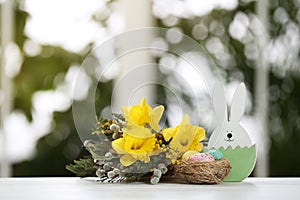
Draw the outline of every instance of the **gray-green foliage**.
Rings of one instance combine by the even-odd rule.
[[[80,177],[92,177],[96,176],[96,172],[97,168],[95,162],[94,164],[93,158],[89,157],[85,157],[87,158],[81,158],[78,160],[74,160],[74,164],[70,164],[66,166],[66,169],[70,171]]]

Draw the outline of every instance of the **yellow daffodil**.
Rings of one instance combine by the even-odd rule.
[[[169,145],[170,148],[175,150],[178,154],[178,156],[182,155],[185,152],[191,150],[200,151],[203,149],[203,145],[200,143],[205,137],[205,131],[203,128],[191,125],[190,123],[189,116],[185,115],[182,120],[181,124],[174,128],[168,128],[163,130],[162,133],[164,137],[165,140],[168,141],[172,138],[173,138]]]
[[[158,106],[153,109],[147,103],[145,99],[146,98],[143,98],[140,103],[141,104],[130,107],[122,107],[122,111],[125,117],[126,123],[127,121],[127,126],[130,128],[137,126],[141,126],[143,127],[150,126],[153,130],[158,131],[160,130],[159,122],[162,116],[164,109],[163,105],[159,106]]]
[[[113,141],[112,146],[115,151],[120,154],[124,154],[120,159],[121,164],[124,166],[128,166],[134,163],[138,160],[142,161],[146,163],[150,161],[150,156],[155,155],[156,155],[160,152],[159,150],[159,146],[157,143],[157,139],[155,136],[155,134],[151,134],[150,130],[145,128],[143,131],[144,137],[136,137],[137,133],[134,133],[130,132],[126,133],[127,129],[123,134],[123,137]],[[135,129],[136,130],[134,131],[139,130],[141,129]]]

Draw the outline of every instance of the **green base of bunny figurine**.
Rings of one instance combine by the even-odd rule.
[[[256,145],[252,145],[249,149],[249,147],[242,147],[244,148],[239,147],[239,146],[234,149],[231,147],[226,148],[226,149],[222,147],[217,149],[223,153],[225,158],[229,160],[232,167],[230,174],[228,176],[224,181],[225,182],[240,182],[242,181],[250,175],[253,170],[254,167],[256,162]]]

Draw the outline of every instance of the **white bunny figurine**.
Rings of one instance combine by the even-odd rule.
[[[230,146],[234,149],[238,146],[243,147],[248,146],[246,147],[251,147],[252,143],[250,138],[245,129],[241,126],[239,122],[244,113],[246,101],[246,88],[244,83],[241,83],[235,92],[233,96],[230,112],[227,111],[227,107],[224,90],[221,84],[216,84],[214,89],[212,99],[213,97],[213,104],[215,115],[218,121],[218,125],[210,137],[208,144],[208,148],[217,148],[224,147],[225,149]]]

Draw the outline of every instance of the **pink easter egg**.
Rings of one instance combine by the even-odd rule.
[[[192,155],[189,159],[189,161],[196,162],[194,161],[205,162],[211,162],[215,160],[212,155],[205,153],[199,153]]]

